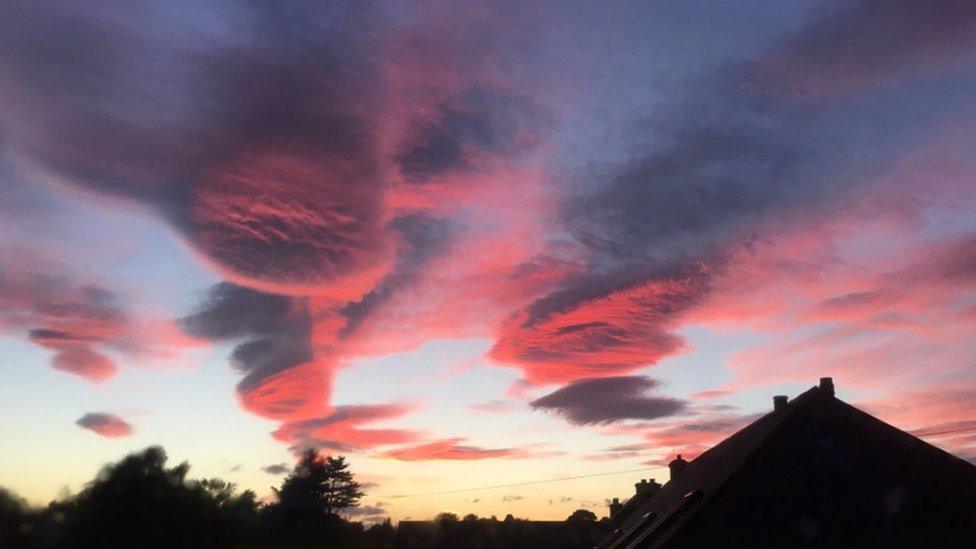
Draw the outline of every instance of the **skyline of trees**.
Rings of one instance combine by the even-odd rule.
[[[62,497],[41,508],[31,507],[24,499],[0,486],[0,548],[228,547],[239,548],[280,547],[312,547],[354,549],[496,547],[534,547],[544,539],[555,540],[558,547],[591,547],[603,533],[607,524],[590,511],[578,510],[565,521],[534,522],[507,516],[501,521],[469,514],[462,519],[452,513],[443,513],[430,522],[410,521],[414,528],[396,529],[390,520],[367,526],[340,515],[340,511],[358,506],[364,494],[344,456],[324,456],[314,450],[306,450],[274,493],[274,500],[262,504],[252,490],[238,491],[236,485],[218,478],[190,479],[190,464],[185,461],[170,467],[165,449],[155,445],[106,465],[79,493]]]

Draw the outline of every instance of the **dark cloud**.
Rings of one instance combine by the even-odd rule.
[[[503,502],[511,502],[518,501],[523,499],[523,496],[519,495],[505,495],[501,498]]]
[[[398,291],[419,280],[427,262],[445,250],[453,233],[454,226],[449,220],[435,218],[422,214],[413,214],[394,218],[389,227],[401,240],[396,261],[390,272],[381,279],[371,291],[358,300],[351,302],[344,306],[341,312],[346,319],[346,323],[341,334],[347,336],[353,334],[372,312],[383,305]]]
[[[538,134],[548,125],[547,118],[530,97],[497,92],[486,88],[479,88],[468,91],[440,104],[434,117],[419,122],[394,158],[405,179],[412,183],[423,183],[449,172],[473,169],[479,155],[485,153],[509,155],[526,152],[538,142]]]
[[[185,318],[181,322],[185,330],[191,334],[213,340],[223,340],[246,336],[269,334],[277,330],[282,318],[287,316],[292,305],[293,299],[285,296],[264,293],[228,283],[219,283],[211,287],[206,298],[199,311]]]
[[[366,2],[331,3],[327,10],[304,3],[282,7],[265,3],[215,4],[227,26],[225,34],[190,35],[182,16],[137,3],[111,7],[81,6],[68,1],[41,4],[14,4],[0,25],[1,96],[8,107],[5,119],[11,146],[62,179],[106,194],[137,200],[153,207],[231,277],[285,288],[333,283],[379,262],[381,249],[380,186],[373,123],[377,71],[369,42],[379,15]],[[363,288],[344,288],[356,295]]]
[[[133,430],[131,425],[119,417],[115,415],[107,413],[87,413],[76,421],[76,425],[94,432],[102,436],[111,438],[129,436]]]
[[[180,320],[182,328],[190,335],[215,341],[241,341],[231,353],[231,364],[245,375],[236,387],[246,406],[256,413],[273,417],[286,417],[309,404],[307,394],[288,392],[268,393],[262,392],[282,374],[312,361],[311,319],[304,299],[269,294],[223,282],[213,286],[198,311]],[[309,394],[324,396],[324,387]],[[309,377],[309,386],[321,381]],[[262,395],[261,399],[250,398],[255,394]]]
[[[47,347],[56,349],[67,347],[73,347],[90,343],[95,340],[90,335],[73,333],[67,331],[41,328],[31,329],[28,333],[29,339],[38,344]]]
[[[581,163],[567,171],[576,185],[561,209],[562,223],[580,249],[587,268],[508,319],[491,354],[496,360],[521,367],[530,381],[547,382],[626,373],[655,363],[683,348],[683,340],[675,332],[687,310],[708,299],[714,278],[722,276],[729,257],[743,250],[754,250],[770,232],[793,220],[834,216],[890,168],[897,155],[923,141],[926,132],[953,116],[968,102],[973,82],[957,75],[940,101],[931,100],[931,82],[916,81],[886,90],[869,104],[859,95],[839,97],[829,104],[754,85],[758,74],[767,77],[779,70],[773,63],[733,59],[699,72],[662,90],[665,98],[626,132],[628,149],[594,154],[593,158],[617,157],[621,160]],[[804,50],[830,64],[829,55],[812,46]],[[828,27],[849,24],[828,18],[810,24]],[[657,291],[685,280],[693,282],[682,290]],[[882,14],[884,3],[867,2]],[[778,44],[765,50],[779,54]]]
[[[809,121],[807,113],[786,102],[778,102],[741,89],[742,70],[729,68],[686,84],[680,102],[642,125],[641,149],[625,162],[590,169],[583,177],[597,181],[567,203],[562,216],[578,240],[593,252],[594,271],[613,273],[623,266],[627,272],[642,264],[656,270],[670,270],[715,253],[718,245],[747,239],[765,216],[797,204],[815,206],[827,188],[840,184],[827,176],[841,166],[823,164],[824,156],[837,151],[834,139],[839,137],[839,129]]]
[[[607,378],[585,379],[573,382],[549,394],[531,402],[530,406],[535,409],[551,410],[563,416],[572,423],[580,425],[602,423],[610,423],[624,419],[655,419],[672,416],[686,410],[687,404],[681,400],[660,396],[647,396],[647,392],[659,387],[660,383],[653,379],[642,376],[623,376]]]
[[[173,226],[230,280],[242,285],[284,294],[324,294],[344,300],[359,300],[387,270],[393,252],[384,197],[392,179],[384,170],[400,168],[408,181],[426,180],[452,170],[477,168],[483,156],[518,156],[536,145],[549,117],[529,96],[483,83],[476,75],[488,49],[494,58],[515,48],[509,33],[478,25],[452,49],[431,36],[444,13],[420,8],[412,25],[388,19],[389,10],[372,2],[340,1],[327,3],[206,2],[207,22],[195,18],[196,10],[166,10],[150,2],[108,6],[81,5],[65,0],[36,5],[16,2],[0,25],[0,98],[6,106],[3,119],[5,143],[12,152],[65,182],[146,205]],[[401,57],[450,57],[453,84],[431,85],[420,67]],[[434,93],[421,99],[408,93],[414,84]],[[484,14],[498,26],[509,11]],[[408,134],[388,136],[390,125]],[[408,82],[389,82],[391,71]]]
[[[892,81],[907,70],[936,73],[945,72],[958,62],[973,58],[976,44],[976,4],[967,0],[933,0],[922,2],[907,0],[827,1],[816,5],[807,24],[789,40],[784,49],[773,58],[781,70],[802,79],[819,91],[843,91]]]
[[[266,473],[272,475],[283,475],[288,473],[291,471],[291,467],[284,463],[280,463],[278,464],[274,464],[263,467],[262,470]]]

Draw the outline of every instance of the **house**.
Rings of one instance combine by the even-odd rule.
[[[822,378],[819,384],[790,401],[784,396],[773,397],[775,409],[691,461],[679,458],[671,463],[672,478],[653,495],[631,509],[621,508],[614,515],[612,533],[598,546],[602,549],[756,547],[976,547],[976,466],[954,456],[888,424],[836,398],[831,378]]]
[[[509,514],[502,521],[495,518],[479,518],[472,514],[459,519],[456,515],[444,513],[431,521],[403,520],[398,523],[394,538],[394,546],[399,549],[460,548],[468,549],[505,547],[514,549],[548,547],[564,549],[591,549],[607,532],[606,523],[596,521],[592,512],[589,519],[578,517],[576,512],[565,521],[539,521],[519,519]]]

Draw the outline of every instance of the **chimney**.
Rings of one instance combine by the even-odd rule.
[[[788,396],[784,395],[777,395],[773,397],[774,411],[780,411],[786,408],[788,401]]]
[[[676,458],[669,463],[670,475],[671,480],[673,480],[679,476],[685,469],[689,461],[684,460],[679,453]]]
[[[662,486],[653,479],[642,479],[641,481],[635,484],[635,492],[637,496],[652,495]]]
[[[609,508],[610,517],[612,518],[620,512],[623,506],[624,505],[620,503],[619,498],[613,498],[612,502],[610,503]]]
[[[820,380],[819,387],[821,391],[832,397],[835,393],[833,381],[831,377],[821,377]]]

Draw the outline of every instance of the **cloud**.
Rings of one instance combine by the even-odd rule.
[[[432,261],[452,253],[456,235],[466,231],[468,254],[488,263],[503,258],[483,270],[466,267],[480,279],[439,282],[491,301],[501,300],[478,286],[521,260],[509,247],[494,254],[484,243],[502,225],[527,242],[526,223],[532,204],[523,197],[541,191],[542,169],[528,159],[539,150],[551,117],[533,88],[521,87],[514,77],[497,77],[533,32],[530,24],[511,25],[513,10],[434,9],[411,5],[417,17],[391,19],[389,10],[369,2],[335,2],[328,6],[207,3],[205,22],[185,13],[137,3],[114,9],[57,1],[31,10],[15,10],[0,26],[0,101],[4,101],[4,149],[37,182],[83,190],[86,197],[134,207],[166,222],[224,281],[182,325],[193,337],[236,344],[230,361],[243,375],[236,392],[245,410],[285,422],[328,415],[334,369],[344,359],[408,347],[450,330],[484,331],[485,319],[474,329],[457,319],[454,297],[440,296],[441,313],[427,330],[428,312],[403,305],[434,285]],[[471,205],[489,203],[500,213],[487,220],[470,219]],[[390,323],[407,335],[402,341],[384,333]],[[521,286],[523,278],[507,277],[506,286]]]
[[[623,459],[639,458],[647,455],[654,448],[653,445],[646,443],[639,443],[637,444],[629,444],[613,446],[605,449],[600,454],[590,454],[582,457],[588,461],[613,461]]]
[[[644,436],[653,446],[656,450],[669,449],[675,452],[689,455],[697,453],[693,450],[709,447],[761,417],[761,414],[737,415],[726,414],[700,418],[681,422],[675,422],[667,426],[652,427],[645,432]],[[689,449],[682,452],[682,448]]]
[[[942,123],[960,123],[957,137],[934,148],[967,142],[972,123],[956,120],[971,102],[970,62],[976,10],[961,0],[929,2],[863,0],[819,6],[800,22],[786,9],[765,14],[786,28],[741,30],[748,45],[721,52],[721,62],[695,62],[678,81],[630,65],[615,52],[614,63],[564,44],[580,15],[527,8],[408,6],[409,18],[364,1],[278,6],[214,2],[203,18],[146,4],[106,7],[57,1],[11,12],[0,24],[0,93],[5,175],[11,165],[52,189],[79,188],[86,197],[132,206],[164,221],[224,279],[181,325],[191,336],[235,345],[230,362],[242,375],[236,391],[244,409],[283,422],[275,435],[289,444],[351,449],[417,443],[418,432],[369,424],[400,415],[391,405],[329,406],[337,366],[442,338],[495,336],[489,358],[523,372],[518,386],[565,385],[535,402],[578,423],[607,423],[622,418],[663,418],[682,402],[646,394],[648,378],[637,377],[636,392],[601,385],[690,350],[682,328],[726,320],[774,336],[728,363],[738,380],[715,395],[774,380],[813,379],[830,362],[854,384],[910,382],[921,370],[961,370],[970,356],[972,244],[938,241],[953,229],[906,212],[931,206],[932,194],[954,202],[960,193],[935,180],[951,179],[962,189],[973,177],[944,177],[948,162],[936,162],[910,186],[887,180],[896,158],[927,140]],[[122,296],[98,284],[34,270],[26,277],[0,267],[0,327],[52,351],[54,366],[98,383],[111,377],[122,363],[145,352],[181,347],[155,337]],[[482,448],[446,439],[392,450],[406,455],[525,456],[525,448]],[[911,218],[893,238],[865,238],[863,220],[878,215]],[[605,37],[602,20],[644,19],[611,10],[586,24],[587,36]],[[577,80],[582,64],[609,68],[612,79]],[[640,101],[623,102],[633,78],[648,86]],[[649,42],[637,41],[630,54],[656,60]],[[915,243],[873,262],[883,247]],[[19,192],[3,213],[32,202]],[[472,405],[478,411],[502,411],[504,403]],[[660,442],[695,445],[662,432]]]
[[[581,378],[627,374],[687,349],[677,331],[715,298],[715,283],[725,277],[731,259],[751,252],[796,219],[828,221],[866,194],[902,152],[925,141],[918,128],[934,129],[964,109],[972,83],[959,75],[945,101],[931,101],[929,82],[914,79],[878,98],[875,109],[864,109],[863,97],[844,93],[827,103],[774,94],[750,85],[755,75],[777,72],[771,57],[782,52],[782,44],[757,43],[753,60],[728,58],[658,90],[664,96],[631,127],[620,150],[602,150],[598,143],[592,156],[561,167],[573,183],[560,206],[560,226],[577,250],[583,269],[556,283],[546,294],[518,311],[500,326],[491,356],[499,363],[520,368],[530,383],[566,382]],[[851,35],[874,21],[871,17],[857,18],[857,24],[840,18],[815,19],[809,26],[829,37],[842,26]],[[938,9],[922,8],[921,20],[911,20],[911,3],[903,2],[896,9],[908,29],[913,23],[937,29]],[[800,47],[812,56],[842,55],[847,49],[828,39],[821,46]],[[949,11],[957,10],[968,22],[970,9],[955,3]],[[871,13],[884,13],[884,3],[867,2]],[[898,34],[898,29],[875,40],[879,47]],[[893,198],[882,191],[875,197]]]
[[[893,82],[910,71],[939,74],[947,72],[961,63],[973,58],[972,50],[976,42],[976,6],[964,0],[936,0],[928,2],[914,2],[910,0],[861,0],[863,1],[825,3],[814,8],[806,25],[788,40],[782,51],[771,56],[771,63],[781,71],[801,80],[808,87],[820,92],[855,90]]]
[[[473,403],[468,405],[468,409],[478,412],[493,414],[502,414],[514,412],[519,409],[520,405],[519,401],[512,399],[493,399],[486,402]]]
[[[503,502],[511,502],[518,501],[523,499],[523,496],[519,495],[505,495],[501,498]]]
[[[389,224],[400,212],[390,212],[388,196],[400,180],[429,182],[453,172],[491,168],[498,159],[521,159],[538,144],[548,117],[531,96],[491,76],[519,48],[512,39],[526,34],[525,25],[507,25],[510,11],[479,10],[478,18],[457,9],[415,7],[410,21],[390,18],[387,10],[370,2],[341,1],[325,7],[305,3],[283,9],[263,4],[209,3],[220,26],[204,38],[187,30],[186,15],[134,3],[118,9],[59,2],[11,14],[0,28],[0,43],[7,45],[0,60],[4,84],[0,97],[7,105],[5,142],[15,154],[52,179],[149,208],[177,230],[207,262],[233,283],[271,293],[321,296],[341,302],[360,301],[388,272],[396,258],[397,227]]]
[[[529,455],[526,450],[515,448],[486,448],[462,444],[466,439],[459,437],[439,440],[418,445],[398,448],[384,452],[382,456],[402,461],[455,460],[474,460],[504,458],[523,458]]]
[[[87,413],[75,422],[78,426],[92,431],[101,436],[109,438],[115,438],[129,436],[133,431],[132,426],[121,418],[115,415],[107,413]]]
[[[503,324],[500,336],[489,354],[497,361],[520,366],[530,382],[552,383],[596,376],[611,376],[632,371],[656,362],[684,348],[683,340],[672,332],[684,312],[698,303],[707,291],[707,273],[690,273],[685,277],[646,279],[593,296],[584,296],[580,292],[594,292],[594,286],[580,286],[564,292],[557,292],[514,315]]]
[[[241,341],[231,353],[231,364],[245,376],[237,385],[238,395],[245,408],[262,416],[279,419],[315,414],[323,409],[331,386],[331,372],[327,366],[315,362],[311,338],[312,323],[306,299],[265,293],[223,282],[213,286],[196,312],[180,320],[182,328],[191,336],[218,341]]]
[[[373,506],[367,505],[362,505],[355,507],[346,508],[341,511],[342,515],[348,518],[371,518],[376,519],[387,515],[387,511],[378,505]]]
[[[35,344],[54,351],[51,364],[55,369],[79,376],[92,383],[102,383],[114,377],[120,370],[113,355],[119,355],[134,363],[159,358],[173,358],[185,349],[200,344],[178,334],[171,321],[148,318],[133,310],[121,295],[101,285],[77,280],[68,267],[49,261],[45,258],[11,249],[0,249],[0,331],[24,335]]]
[[[16,131],[8,135],[9,143],[34,163],[64,181],[111,196],[138,201],[154,209],[230,279],[279,291],[316,291],[342,297],[358,297],[383,272],[386,252],[381,211],[382,183],[371,116],[375,111],[378,70],[374,53],[364,39],[372,35],[380,14],[360,2],[340,3],[325,11],[297,5],[284,10],[260,5],[221,5],[232,41],[213,34],[209,42],[187,40],[177,29],[181,20],[134,4],[119,11],[57,3],[32,9],[30,17],[15,11],[0,28],[5,85],[1,91]]]
[[[352,336],[374,311],[386,304],[400,291],[419,280],[424,273],[424,268],[433,257],[443,252],[454,233],[452,224],[449,220],[437,218],[422,214],[416,213],[395,218],[390,224],[390,229],[394,231],[401,243],[398,249],[396,261],[390,271],[365,295],[359,300],[350,302],[342,307],[341,312],[346,321],[341,332],[342,337]]]
[[[111,359],[87,348],[81,347],[57,352],[52,361],[52,365],[55,369],[81,376],[93,383],[100,383],[116,375],[118,368]]]
[[[270,475],[284,475],[290,472],[292,468],[284,463],[277,463],[279,464],[274,464],[263,467],[261,470]]]
[[[530,406],[534,409],[551,410],[561,415],[571,422],[578,425],[609,423],[626,419],[656,419],[676,415],[686,410],[687,404],[681,400],[660,396],[650,396],[645,393],[661,386],[659,381],[644,376],[623,376],[619,377],[579,379],[549,394],[530,402]]]
[[[347,405],[335,407],[330,414],[322,417],[284,423],[272,434],[276,439],[289,443],[294,449],[299,450],[310,447],[323,448],[344,452],[357,451],[383,445],[400,444],[415,441],[420,437],[420,433],[412,430],[400,429],[365,428],[361,426],[400,418],[415,410],[413,406],[394,404],[389,405]]]
[[[509,156],[532,149],[538,144],[538,134],[548,123],[539,106],[534,104],[531,97],[501,93],[487,88],[474,88],[439,104],[434,115],[425,120],[418,120],[393,158],[405,180],[411,183],[427,183],[452,171],[474,169],[479,157],[485,154],[502,154]]]

